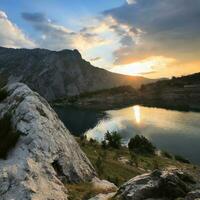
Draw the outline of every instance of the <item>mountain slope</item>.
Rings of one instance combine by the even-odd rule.
[[[0,47],[0,86],[4,86],[7,82],[14,82],[18,81],[26,83],[31,89],[35,90],[48,100],[50,101],[69,96],[77,95],[81,93],[93,91],[125,85],[130,85],[137,88],[142,84],[152,82],[152,80],[141,77],[127,76],[109,72],[103,69],[92,66],[89,62],[85,61],[77,50],[71,50],[53,51],[42,49],[34,49],[30,50],[26,49],[11,49]]]
[[[173,77],[172,79],[168,80],[164,80],[142,86],[139,92],[141,101],[142,104],[152,106],[168,108],[174,109],[185,110],[200,110],[200,73],[197,73],[189,75],[180,77]]]

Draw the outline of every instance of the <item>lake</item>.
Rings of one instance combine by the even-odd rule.
[[[121,109],[102,112],[91,110],[86,110],[63,106],[58,106],[54,107],[59,116],[71,133],[77,135],[86,134],[90,138],[94,138],[100,141],[103,139],[106,131],[118,131],[121,135],[123,139],[123,143],[127,144],[130,138],[138,134],[144,135],[147,138],[159,149],[167,151],[173,154],[181,155],[192,162],[200,165],[200,113],[194,112],[184,112],[140,106],[137,105]]]

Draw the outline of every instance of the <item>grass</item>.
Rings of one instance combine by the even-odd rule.
[[[126,181],[127,180],[140,173],[138,169],[133,167],[132,166],[118,161],[118,157],[121,156],[126,157],[124,158],[129,158],[129,153],[127,149],[126,148],[116,149],[110,148],[106,149],[102,149],[101,145],[97,144],[98,143],[94,144],[88,143],[84,145],[81,145],[82,150],[84,151],[92,163],[98,173],[99,177],[102,179],[112,180],[115,184],[119,185]],[[102,159],[102,163],[103,171],[102,169],[100,173],[99,170],[97,163],[99,157],[103,158]]]
[[[82,183],[80,184],[70,184],[66,186],[69,192],[69,200],[87,200],[91,197],[92,197],[96,195],[98,191],[95,191],[91,190],[91,183]]]
[[[69,184],[65,186],[67,187],[69,194],[69,200],[87,200],[101,193],[108,194],[106,193],[112,192],[114,191],[105,191],[101,189],[94,188],[90,182],[85,182],[87,183],[73,184]]]
[[[108,148],[104,148],[98,143],[94,141],[92,142],[77,138],[78,143],[80,144],[81,148],[85,153],[95,168],[97,172],[100,179],[105,179],[116,184],[118,186],[122,185],[125,182],[138,175],[148,172],[149,170],[160,169],[164,169],[170,167],[174,167],[185,170],[192,174],[196,176],[200,173],[199,167],[189,164],[180,162],[176,160],[172,157],[168,158],[168,156],[160,155],[162,156],[154,155],[142,155],[136,154],[137,158],[138,168],[134,161],[131,165],[131,155],[127,147],[121,147],[120,149]],[[78,200],[82,199],[83,200],[91,198],[100,193],[103,193],[103,191],[97,191],[93,189],[91,183],[82,183],[78,184],[71,184],[66,186],[69,192],[69,200]],[[123,160],[118,159],[123,157]]]
[[[190,163],[190,161],[186,159],[179,155],[175,155],[174,158],[178,161],[184,163]]]

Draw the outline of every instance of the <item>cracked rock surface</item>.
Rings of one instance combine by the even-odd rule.
[[[188,174],[184,172],[177,169],[173,169],[175,170],[165,170],[161,171],[159,170],[155,170],[154,172],[141,175],[137,176],[125,183],[119,188],[118,192],[118,196],[125,200],[173,200],[179,198],[186,200],[195,200],[189,197],[200,197],[199,195],[199,191],[194,192],[190,192],[196,187],[196,183],[194,179]]]
[[[0,119],[9,114],[11,117],[11,124],[12,132],[16,132],[20,135],[16,144],[8,153],[6,159],[0,159],[0,200],[45,200],[49,199],[54,200],[67,200],[68,196],[67,191],[63,184],[69,182],[73,183],[90,180],[96,175],[95,171],[90,162],[73,137],[65,127],[47,101],[24,84],[20,83],[14,83],[7,86],[3,89],[7,91],[8,95],[4,100],[0,102]]]

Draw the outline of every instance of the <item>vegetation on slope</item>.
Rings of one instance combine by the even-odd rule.
[[[136,153],[124,146],[116,147],[110,146],[110,144],[106,137],[105,138],[104,142],[100,143],[93,139],[88,140],[84,137],[76,138],[82,149],[86,154],[92,163],[101,179],[105,179],[116,184],[118,186],[129,180],[135,176],[156,169],[164,169],[170,167],[178,167],[176,168],[187,170],[191,173],[197,174],[197,167],[187,163],[181,162],[176,160],[174,156],[166,152],[162,152],[161,154],[145,154],[137,149],[137,153]],[[91,198],[102,191],[96,191],[91,187],[91,183],[84,183],[77,185],[67,185],[71,199],[76,200],[83,199],[87,199]],[[146,143],[143,141],[143,145],[144,149],[146,145],[149,146],[149,141],[145,139]],[[113,133],[108,133],[111,135]],[[117,138],[116,136],[113,137]],[[144,139],[141,140],[144,141]]]
[[[80,94],[80,95],[68,97],[63,99],[58,100],[53,104],[63,104],[72,105],[76,107],[91,109],[105,110],[127,106],[137,102],[138,100],[138,95],[135,89],[130,86],[119,86],[121,87],[116,87],[108,89],[99,90],[94,92],[88,92]]]

